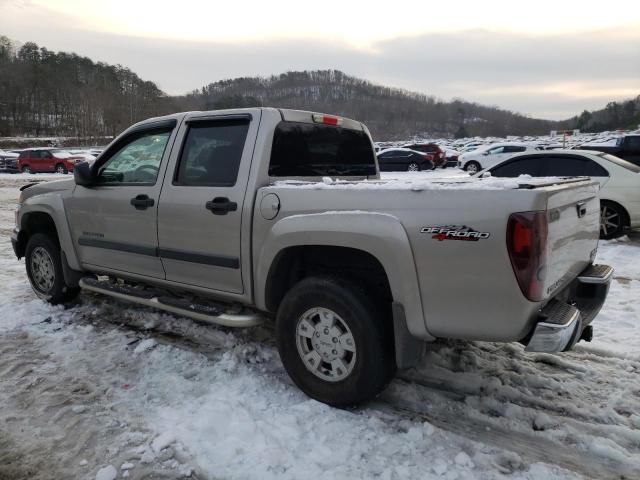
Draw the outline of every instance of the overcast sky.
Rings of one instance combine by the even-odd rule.
[[[603,108],[608,101],[626,99],[640,94],[640,2],[618,0],[609,7],[574,1],[532,0],[528,2],[509,2],[497,0],[435,2],[399,0],[381,2],[342,0],[223,1],[203,0],[0,0],[0,33],[20,42],[33,41],[52,50],[73,51],[97,61],[126,65],[146,80],[153,80],[168,94],[181,94],[218,80],[240,76],[269,75],[291,70],[334,68],[380,84],[403,88],[449,100],[455,97],[506,108],[536,117],[555,119],[566,118],[587,109]]]

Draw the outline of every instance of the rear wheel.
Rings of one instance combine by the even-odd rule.
[[[407,167],[407,171],[420,171],[420,166],[419,164],[415,162],[410,162]]]
[[[284,367],[297,386],[310,397],[327,404],[337,406],[353,405],[369,400],[385,388],[395,372],[392,324],[385,317],[383,308],[364,294],[357,285],[342,279],[330,277],[309,277],[296,284],[286,295],[278,309],[276,327],[278,348]]]
[[[67,174],[68,172],[67,168],[63,165],[65,164],[59,163],[61,164],[57,164],[55,168],[55,172],[61,174]]]
[[[65,303],[74,299],[81,290],[77,287],[70,287],[64,282],[64,278],[59,245],[51,236],[37,232],[28,241],[25,254],[25,260],[27,275],[33,289],[37,296],[46,301],[53,304]]]
[[[481,170],[480,164],[478,162],[474,161],[470,161],[465,165],[464,170],[465,170],[471,174],[475,174]]]
[[[605,201],[602,201],[600,208],[600,238],[605,239],[612,239],[620,237],[624,234],[626,223],[626,214],[623,208],[617,204]]]

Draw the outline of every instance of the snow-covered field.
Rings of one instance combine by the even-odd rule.
[[[18,188],[33,176],[0,175],[0,277],[4,291],[0,299],[0,479],[139,479],[188,477],[203,479],[369,479],[499,479],[640,478],[640,237],[601,243],[598,260],[617,268],[607,304],[595,322],[595,340],[563,355],[527,354],[520,345],[476,342],[439,342],[430,346],[419,367],[404,373],[374,402],[359,409],[337,410],[306,398],[288,379],[280,362],[269,326],[240,331],[201,325],[188,320],[86,293],[69,309],[47,305],[33,296],[24,273],[24,262],[15,260],[9,240]]]

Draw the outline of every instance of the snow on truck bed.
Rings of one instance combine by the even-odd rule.
[[[322,181],[284,180],[272,182],[272,186],[279,188],[289,188],[319,190],[407,190],[411,191],[434,190],[510,190],[546,186],[556,184],[572,182],[576,180],[556,177],[532,177],[528,174],[513,178],[503,178],[491,177],[485,178],[471,177],[464,172],[457,170],[453,173],[445,174],[438,172],[413,172],[405,175],[396,173],[390,174],[382,174],[380,180],[367,180],[353,181],[324,177]]]

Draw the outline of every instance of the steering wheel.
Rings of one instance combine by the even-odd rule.
[[[159,169],[157,166],[151,165],[141,165],[134,170],[133,175],[136,180],[147,180],[151,181],[156,180]]]

